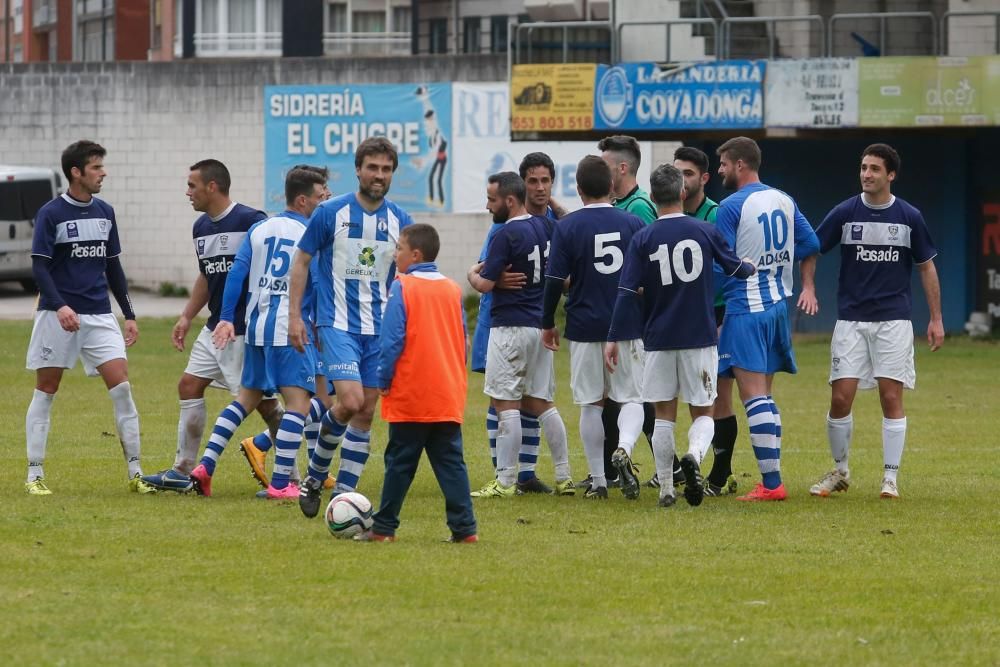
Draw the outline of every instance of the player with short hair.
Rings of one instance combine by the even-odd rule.
[[[926,335],[931,351],[941,348],[944,338],[939,279],[933,259],[938,254],[920,210],[890,192],[892,184],[898,177],[901,163],[898,153],[887,144],[875,143],[864,149],[861,158],[860,176],[862,192],[839,204],[827,215],[817,232],[823,254],[840,245],[841,253],[838,288],[838,317],[831,343],[831,404],[827,419],[827,434],[835,468],[809,489],[813,496],[828,496],[834,492],[847,490],[850,484],[848,458],[853,428],[852,407],[857,390],[877,387],[882,410],[883,475],[880,498],[898,499],[897,475],[905,443],[907,420],[903,407],[903,389],[914,389],[915,377],[911,304],[911,271],[916,263],[931,316]]]
[[[657,209],[646,192],[639,187],[637,180],[637,174],[641,161],[641,151],[637,140],[633,137],[625,135],[615,135],[601,139],[597,148],[602,152],[601,156],[612,170],[612,177],[614,206],[625,210],[639,217],[647,224],[657,219]]]
[[[332,408],[324,414],[319,438],[309,464],[308,472],[300,487],[300,508],[308,518],[317,515],[321,491],[336,448],[343,443],[335,493],[354,491],[369,456],[372,419],[378,398],[377,364],[383,307],[394,272],[393,256],[400,231],[413,222],[410,216],[387,197],[398,162],[397,150],[386,137],[369,137],[360,144],[354,155],[358,190],[326,201],[316,209],[299,244],[291,275],[289,323],[289,337],[296,349],[303,350],[308,341],[302,297],[310,277],[310,261],[317,255],[316,327],[327,378],[333,382],[337,399]]]
[[[566,280],[570,282],[566,308],[567,315],[565,337],[569,341],[572,391],[575,404],[580,406],[579,429],[590,471],[590,485],[584,493],[585,498],[607,499],[607,483],[604,454],[605,434],[602,415],[607,398],[622,406],[617,420],[618,441],[613,460],[626,499],[638,499],[640,487],[631,458],[633,447],[642,430],[644,418],[641,396],[641,381],[644,354],[638,326],[619,332],[622,348],[627,350],[616,369],[609,372],[604,363],[604,345],[607,340],[607,327],[615,302],[624,252],[633,236],[645,226],[641,219],[611,205],[611,170],[600,157],[586,156],[578,163],[576,173],[577,191],[585,207],[570,214],[555,227],[549,260],[546,265],[543,317],[543,344],[555,352],[559,347],[559,333],[555,326],[555,314]]]
[[[678,397],[682,397],[689,405],[692,421],[689,431],[689,451],[680,460],[685,477],[684,494],[689,505],[701,505],[704,485],[699,468],[715,432],[711,412],[716,395],[715,378],[718,364],[717,335],[712,302],[714,297],[713,262],[737,283],[756,272],[752,262],[739,260],[715,227],[683,214],[684,187],[682,174],[676,167],[664,164],[651,173],[651,191],[661,217],[633,237],[626,254],[605,355],[609,370],[620,361],[619,330],[632,331],[638,321],[642,328],[646,357],[642,383],[642,399],[655,405],[656,419],[652,444],[660,485],[659,506],[668,508],[676,502],[673,483],[674,437]]]
[[[790,196],[759,181],[761,153],[755,141],[743,136],[725,141],[717,150],[720,160],[719,172],[726,187],[738,191],[721,202],[715,225],[738,256],[755,258],[758,273],[749,281],[721,278],[726,304],[726,312],[719,340],[719,393],[730,392],[734,378],[747,414],[751,444],[763,479],[751,492],[737,498],[744,501],[779,501],[788,497],[780,475],[781,418],[771,392],[774,372],[797,373],[786,302],[793,294],[793,270],[795,261],[800,261],[803,286],[797,306],[810,316],[818,310],[813,279],[818,243],[815,233]]]
[[[486,260],[473,266],[468,273],[469,283],[480,293],[493,292],[502,272],[508,268],[527,277],[522,290],[495,292],[491,309],[491,325],[484,392],[493,399],[499,418],[497,442],[497,477],[481,495],[488,497],[510,497],[516,493],[518,449],[522,440],[521,407],[537,415],[551,451],[555,470],[555,495],[573,495],[575,491],[571,477],[565,427],[557,409],[552,402],[555,386],[552,352],[543,347],[541,333],[543,277],[552,224],[549,220],[527,213],[525,206],[526,193],[523,179],[513,172],[503,172],[489,176],[487,191],[488,208],[497,222],[506,222],[491,241]]]
[[[275,463],[270,485],[257,496],[268,499],[298,499],[298,486],[289,482],[315,388],[314,375],[316,363],[312,346],[300,352],[290,345],[288,321],[288,275],[297,252],[297,244],[305,231],[309,216],[323,199],[323,179],[318,173],[304,169],[293,169],[286,175],[285,187],[287,210],[251,227],[239,249],[227,279],[219,321],[212,334],[213,343],[219,350],[237,341],[234,321],[240,302],[244,300],[246,348],[238,398],[220,412],[201,461],[189,476],[200,495],[210,496],[212,475],[216,464],[239,425],[260,402],[265,394],[280,391],[287,405],[275,438]],[[308,289],[302,300],[308,304],[313,296]]]
[[[192,233],[199,271],[188,300],[172,331],[172,342],[177,351],[183,351],[191,322],[207,304],[210,316],[193,344],[187,365],[178,384],[180,411],[177,432],[177,449],[172,467],[144,478],[146,482],[158,489],[184,493],[192,489],[190,474],[196,465],[207,418],[204,394],[209,386],[226,389],[234,397],[238,395],[244,355],[245,299],[241,299],[234,317],[236,341],[222,350],[216,348],[211,338],[220,317],[226,280],[238,250],[251,226],[267,217],[263,212],[233,201],[230,197],[231,177],[227,167],[218,159],[203,159],[190,166],[187,182],[187,195],[194,210],[203,213],[193,224]],[[273,397],[258,404],[257,410],[274,436],[280,423],[282,408]]]
[[[35,389],[25,417],[28,468],[25,489],[29,495],[51,495],[44,478],[43,464],[46,452],[52,404],[66,369],[72,369],[81,357],[87,376],[101,375],[112,399],[116,426],[128,468],[129,490],[146,494],[155,491],[141,480],[139,418],[129,383],[126,349],[135,343],[139,333],[120,259],[121,249],[114,208],[94,195],[101,191],[106,172],[104,168],[105,148],[91,141],[80,140],[67,147],[61,155],[62,170],[69,184],[67,192],[42,206],[35,218],[32,247],[33,275],[40,291],[25,367],[36,372]],[[125,318],[124,336],[110,307],[109,290],[114,296]]]

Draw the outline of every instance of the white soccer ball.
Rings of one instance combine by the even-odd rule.
[[[335,537],[347,539],[371,528],[373,524],[373,509],[370,501],[362,494],[355,492],[339,494],[331,500],[325,511],[325,517],[328,528]]]

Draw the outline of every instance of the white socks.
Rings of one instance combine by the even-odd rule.
[[[660,483],[660,498],[674,495],[673,474],[673,461],[675,449],[675,438],[674,434],[675,422],[659,419],[655,419],[652,441],[652,446],[657,473]]]
[[[550,450],[554,466],[554,476],[556,482],[561,482],[571,478],[570,470],[567,437],[565,426],[557,409],[553,407],[540,414],[538,418]]]
[[[501,411],[498,415],[497,448],[497,478],[502,486],[509,487],[515,483],[517,475],[518,454],[522,437],[520,410],[514,409]]]
[[[596,405],[588,404],[580,406],[580,414],[579,427],[590,474],[592,479],[592,488],[607,487],[603,450],[605,434],[602,417],[603,407]]]
[[[631,458],[634,445],[641,433],[644,420],[644,415],[643,406],[638,403],[625,403],[621,407],[618,419],[619,437],[619,441],[618,446],[624,449]]]
[[[54,394],[48,394],[39,390],[35,389],[26,414],[25,423],[27,450],[28,468],[26,481],[30,482],[37,478],[44,476],[43,468],[50,422],[51,405],[54,399]]]
[[[206,423],[206,409],[204,397],[197,399],[180,399],[180,415],[178,423],[177,446],[173,468],[184,475],[189,474],[196,464]]]
[[[883,418],[882,436],[883,442],[884,478],[894,481],[895,483],[904,447],[907,424],[907,420],[905,416],[899,419],[889,419]]]
[[[827,433],[831,454],[837,470],[845,473],[849,472],[848,458],[853,430],[853,414],[840,418],[832,418],[828,413],[827,420]]]
[[[139,416],[131,394],[130,382],[126,381],[110,389],[109,394],[113,402],[116,424],[123,451],[128,467],[129,478],[142,473],[140,463],[140,449]]]
[[[707,452],[711,445],[715,430],[715,424],[713,419],[708,416],[702,416],[697,418],[693,421],[688,433],[689,445],[689,453],[693,454],[700,466]]]

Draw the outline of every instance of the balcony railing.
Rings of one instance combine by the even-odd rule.
[[[280,56],[282,52],[282,34],[278,32],[263,32],[261,33],[195,33],[194,38],[195,52],[197,57],[229,57],[252,56]]]
[[[56,23],[57,19],[57,13],[55,3],[51,2],[40,1],[32,7],[32,28],[38,28]]]
[[[406,32],[362,33],[328,32],[323,36],[324,51],[326,55],[409,55],[411,51],[411,33]]]

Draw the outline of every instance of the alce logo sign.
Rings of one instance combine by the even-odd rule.
[[[949,81],[950,77],[946,76],[944,71],[939,70],[935,82],[925,92],[925,103],[928,111],[943,113],[975,113],[978,109],[978,95],[969,78],[964,76],[956,81]]]

